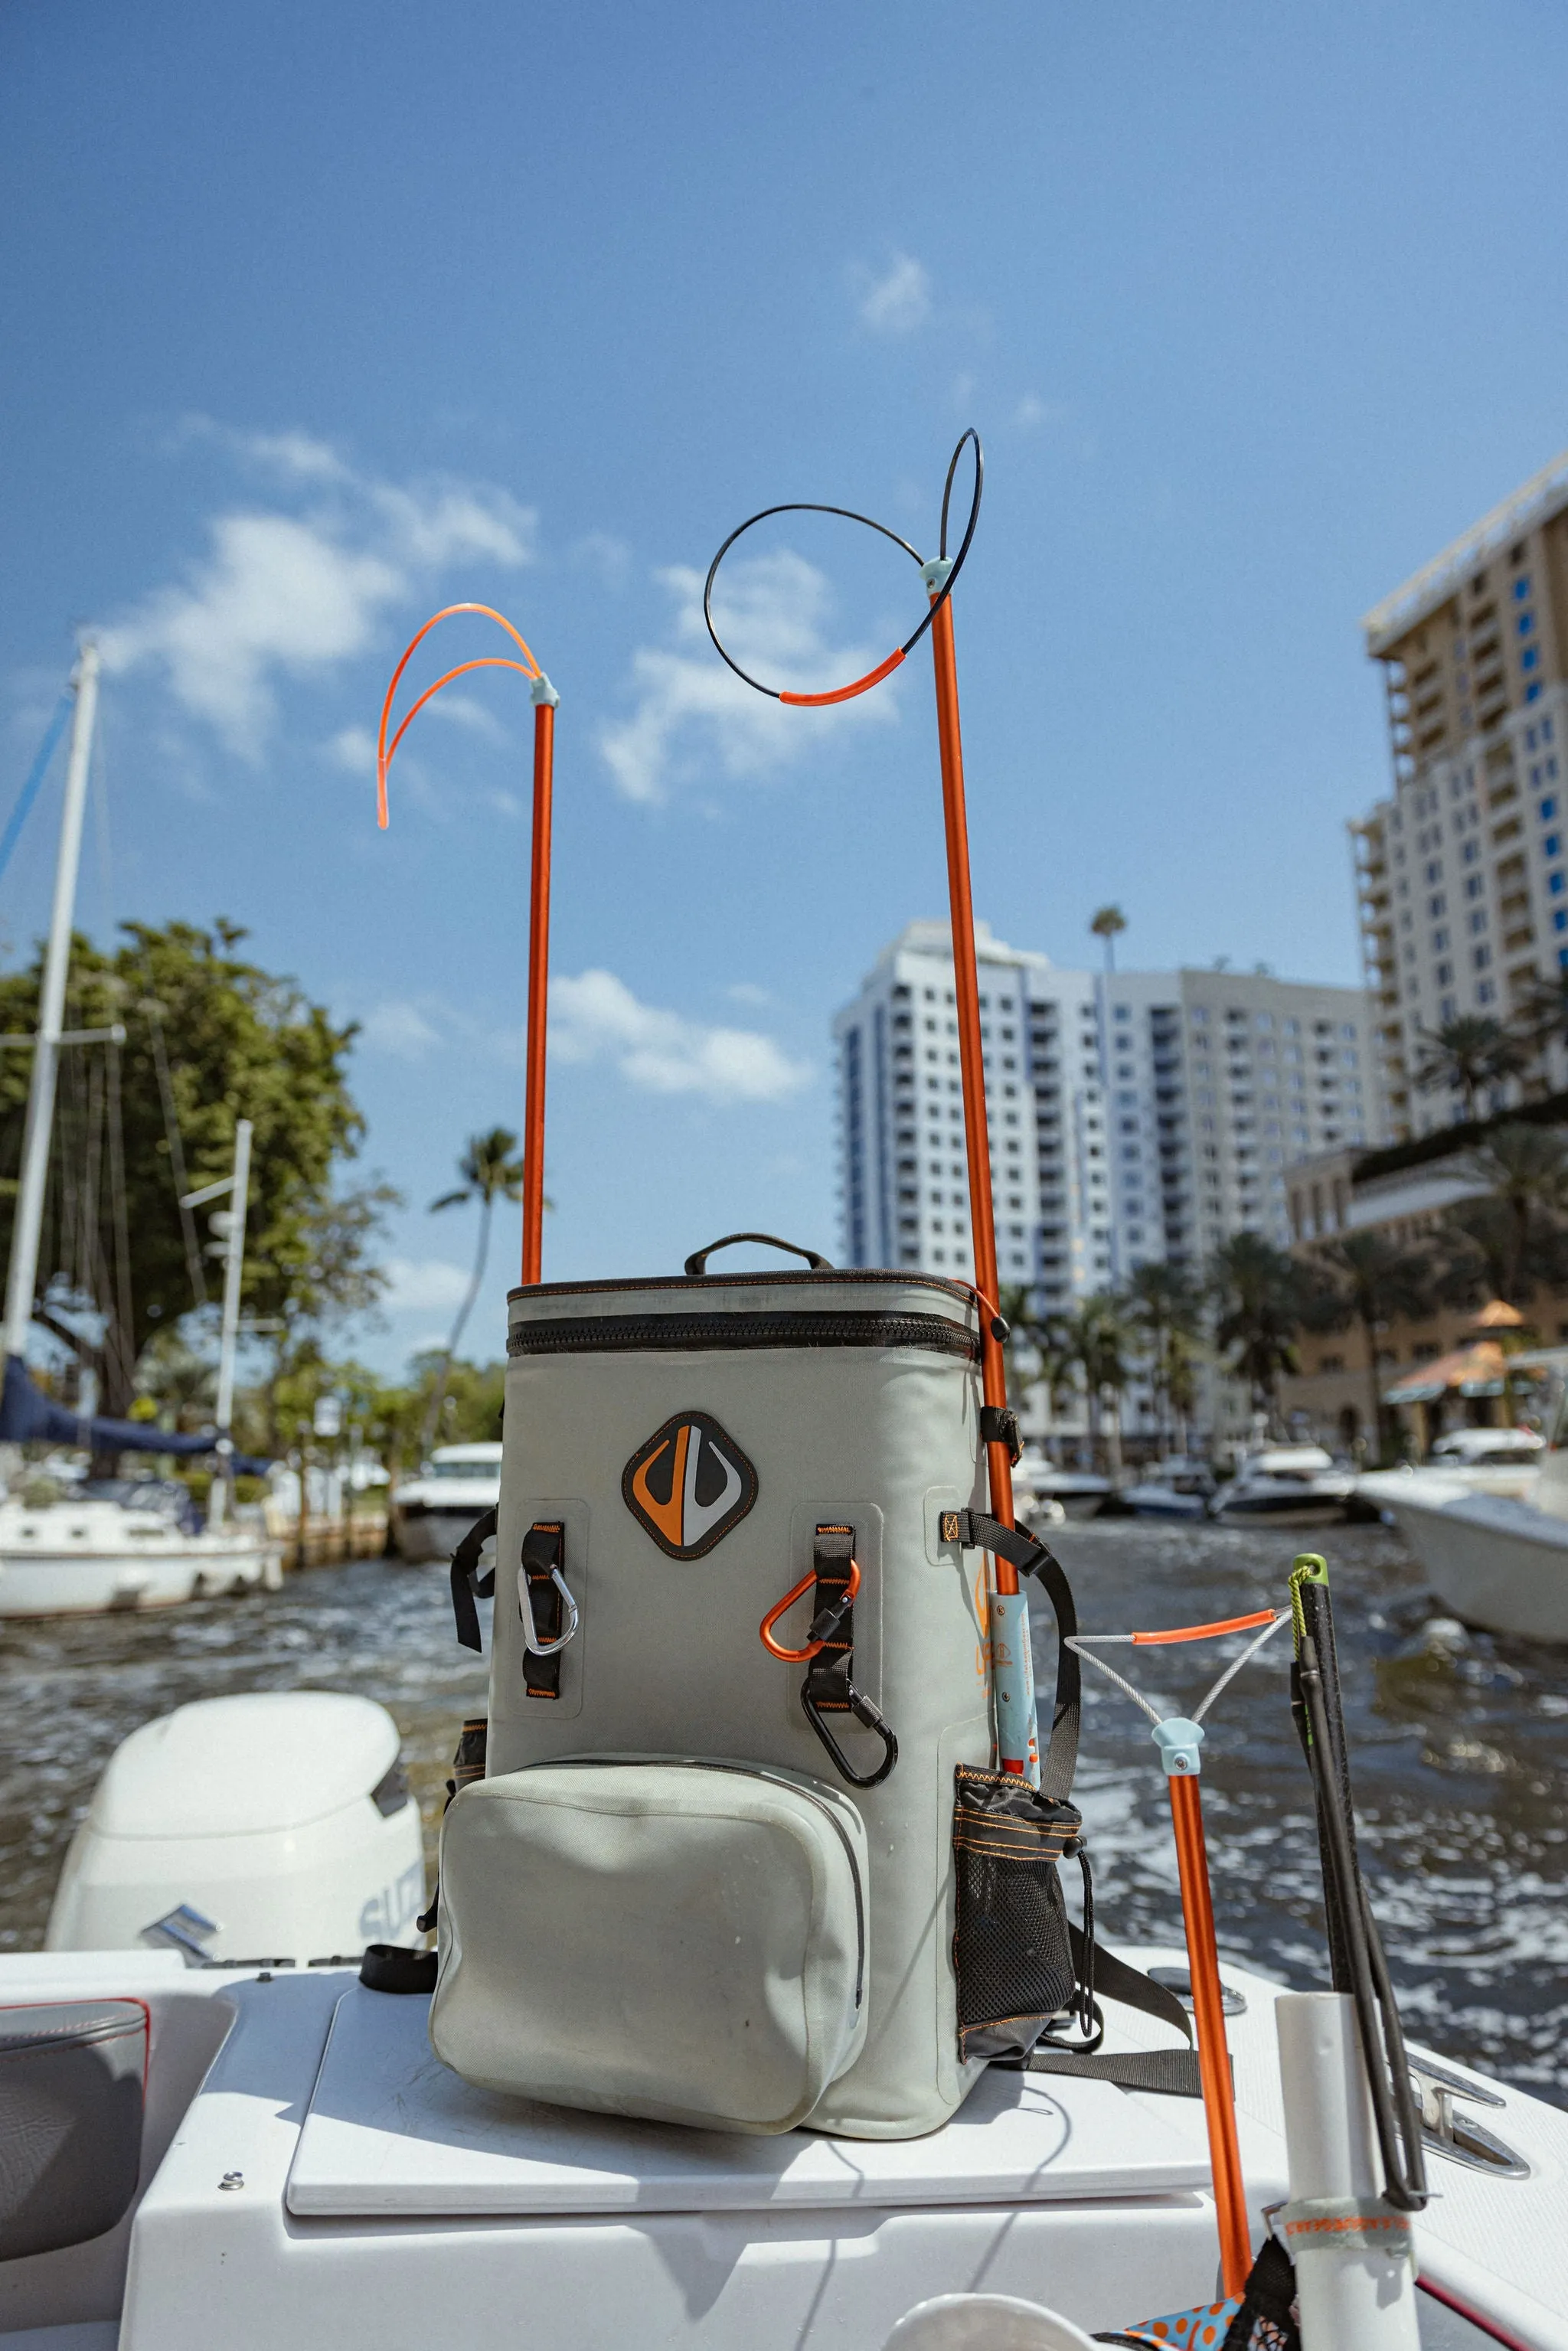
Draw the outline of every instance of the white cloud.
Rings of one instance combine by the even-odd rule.
[[[208,554],[188,567],[183,581],[157,590],[100,638],[106,666],[121,672],[152,664],[164,670],[176,700],[246,758],[257,758],[273,716],[277,677],[319,674],[369,648],[391,609],[409,600],[423,582],[459,561],[517,568],[530,560],[535,517],[500,487],[437,479],[402,486],[361,475],[327,444],[303,434],[245,434],[196,418],[187,425],[272,473],[312,501],[302,513],[244,510],[220,514],[210,523]],[[362,766],[361,730],[346,729],[331,747],[341,765]]]
[[[875,332],[893,335],[909,334],[926,321],[932,308],[929,276],[921,263],[909,255],[896,253],[885,273],[865,284],[858,312],[862,324]]]
[[[369,728],[361,726],[350,726],[339,730],[327,746],[329,755],[339,767],[354,775],[373,775],[376,768],[376,739]]]
[[[604,588],[619,593],[629,584],[632,567],[632,550],[625,541],[609,532],[594,531],[585,535],[573,543],[570,552],[574,564],[595,572]]]
[[[506,745],[512,739],[505,726],[485,705],[466,695],[447,691],[426,705],[431,716],[497,745]]]
[[[388,999],[373,1008],[361,1024],[361,1036],[369,1047],[410,1061],[420,1060],[441,1041],[439,1030],[417,1004],[404,999]]]
[[[389,1283],[382,1304],[392,1311],[433,1311],[457,1305],[466,1294],[470,1275],[460,1267],[444,1259],[394,1257],[388,1260]]]
[[[731,1000],[756,1008],[770,1007],[775,1000],[771,991],[754,982],[736,982],[726,991]]]
[[[730,780],[759,776],[803,757],[828,726],[893,722],[897,705],[887,686],[826,712],[788,708],[746,684],[721,662],[709,642],[703,618],[701,574],[675,566],[656,575],[674,600],[674,648],[639,647],[632,663],[637,705],[629,719],[600,727],[597,742],[622,794],[632,800],[655,804],[666,799],[671,782],[706,755]],[[718,624],[735,658],[771,685],[810,692],[852,679],[875,664],[889,648],[833,648],[824,634],[832,600],[823,574],[788,549],[727,565],[716,601]]]
[[[778,1101],[800,1090],[811,1077],[810,1066],[790,1061],[771,1040],[758,1032],[693,1022],[672,1011],[643,1004],[621,980],[609,971],[590,969],[578,977],[557,979],[552,986],[550,1050],[559,1061],[582,1063],[605,1058],[612,1061],[628,1082],[643,1091],[666,1094],[697,1094],[716,1102]]]

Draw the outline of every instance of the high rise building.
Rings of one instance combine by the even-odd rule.
[[[1011,948],[976,925],[1000,1280],[1028,1285],[1048,1309],[1119,1282],[1138,1264],[1163,1259],[1196,1266],[1232,1231],[1255,1228],[1283,1246],[1291,1236],[1283,1169],[1291,1162],[1341,1144],[1372,1144],[1384,1138],[1369,1003],[1362,991],[1218,970],[1101,974],[1057,969],[1043,955]],[[950,935],[946,924],[915,922],[883,953],[854,1001],[836,1018],[845,1259],[856,1266],[909,1266],[966,1276],[972,1268]]]
[[[1506,1018],[1539,980],[1568,966],[1568,460],[1565,454],[1427,565],[1364,619],[1367,652],[1385,667],[1395,791],[1354,828],[1366,983],[1377,998],[1391,1123],[1401,1139],[1461,1115],[1461,1099],[1416,1088],[1424,1036],[1463,1014]],[[1559,1048],[1554,1076],[1562,1083],[1565,1066]]]

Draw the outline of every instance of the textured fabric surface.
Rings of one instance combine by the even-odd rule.
[[[442,1842],[443,1949],[430,2034],[437,2054],[478,2085],[598,2110],[752,2133],[784,2132],[803,2119],[863,2040],[866,2012],[864,1835],[848,1801],[804,1781],[742,1766],[609,1760],[533,1768],[470,1784],[447,1811]]]

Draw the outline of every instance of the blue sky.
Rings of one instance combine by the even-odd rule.
[[[901,924],[944,903],[928,661],[834,719],[790,716],[730,688],[699,632],[694,587],[721,536],[754,507],[792,496],[862,505],[930,549],[946,455],[971,421],[988,444],[988,503],[957,611],[977,907],[1005,938],[1080,962],[1095,905],[1124,904],[1128,964],[1260,960],[1301,977],[1357,976],[1344,823],[1385,788],[1381,695],[1354,627],[1363,610],[1568,441],[1563,136],[1568,18],[1543,2],[1406,5],[825,6],[410,5],[13,0],[0,16],[5,537],[0,554],[0,801],[9,802],[43,730],[80,623],[104,636],[104,810],[89,834],[82,920],[234,916],[262,959],[363,1024],[354,1081],[371,1124],[364,1160],[403,1187],[392,1310],[372,1349],[388,1364],[443,1328],[472,1237],[461,1215],[426,1215],[470,1129],[520,1118],[529,715],[518,681],[498,672],[422,719],[393,774],[393,830],[377,835],[365,751],[392,661],[425,614],[459,595],[501,604],[560,688],[554,955],[561,1022],[551,1081],[547,1277],[656,1271],[737,1224],[834,1242],[830,1015]],[[911,626],[912,569],[813,528],[777,533],[739,580],[748,643],[808,683]],[[42,925],[57,799],[47,796],[0,891],[0,947],[17,956]],[[507,1225],[474,1342],[495,1344],[516,1243]],[[492,648],[448,623],[449,658]]]

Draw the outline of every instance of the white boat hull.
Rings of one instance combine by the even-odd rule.
[[[260,1588],[277,1589],[281,1582],[281,1546],[261,1536],[233,1541],[201,1536],[139,1543],[134,1550],[94,1552],[62,1546],[22,1552],[0,1549],[0,1619],[150,1610]]]
[[[1362,1480],[1362,1490],[1393,1516],[1442,1601],[1460,1621],[1495,1631],[1551,1642],[1568,1642],[1568,1520],[1554,1518],[1519,1499],[1476,1492],[1442,1473],[1383,1473]]]
[[[468,1504],[448,1510],[393,1510],[392,1539],[399,1556],[409,1564],[447,1563],[459,1542],[488,1505]]]

